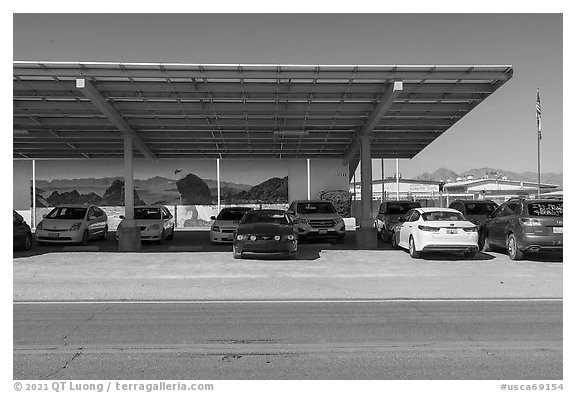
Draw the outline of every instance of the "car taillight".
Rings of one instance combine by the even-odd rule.
[[[465,232],[477,232],[477,227],[466,227],[462,228],[464,231]]]
[[[538,219],[530,218],[521,218],[520,221],[521,224],[527,226],[542,226],[542,224]]]
[[[437,232],[441,229],[440,228],[436,227],[431,227],[422,225],[418,225],[418,227],[420,230],[432,232]]]

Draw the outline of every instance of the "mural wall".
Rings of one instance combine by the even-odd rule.
[[[210,217],[217,214],[218,205],[217,160],[212,160],[134,160],[134,197],[135,205],[163,204],[174,212],[179,227],[206,227],[210,225]],[[116,226],[124,212],[123,160],[62,160],[46,161],[36,161],[36,216],[40,219],[54,206],[62,204],[95,204],[100,206],[108,213],[111,229]],[[288,170],[285,163],[275,160],[220,160],[220,190],[221,206],[236,205],[264,206],[286,208],[288,201]]]

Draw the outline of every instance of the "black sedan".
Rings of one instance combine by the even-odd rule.
[[[233,254],[234,258],[239,259],[245,254],[251,253],[258,254],[283,254],[295,259],[297,255],[297,235],[290,219],[284,210],[260,210],[248,211],[243,217],[234,236],[233,247]]]

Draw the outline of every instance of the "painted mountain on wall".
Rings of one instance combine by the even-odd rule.
[[[57,179],[49,181],[41,180],[36,180],[36,203],[38,207],[47,207],[62,204],[80,204],[87,203],[105,206],[120,206],[124,205],[123,182],[123,177],[108,177],[95,179],[88,178],[78,179]],[[208,205],[217,203],[217,185],[215,180],[209,179],[202,179],[192,173],[178,180],[170,179],[158,176],[143,180],[139,179],[134,179],[135,197],[135,204],[196,205]],[[221,182],[221,203],[287,203],[288,195],[288,176],[282,179],[274,177],[254,186],[229,182]]]

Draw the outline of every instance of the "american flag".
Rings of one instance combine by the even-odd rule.
[[[542,139],[541,128],[541,104],[539,94],[539,90],[537,90],[536,110],[536,114],[538,130],[538,137],[540,141]]]

